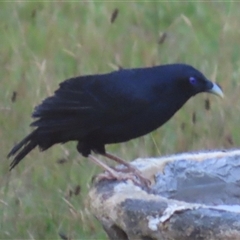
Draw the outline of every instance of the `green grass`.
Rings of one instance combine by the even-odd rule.
[[[156,156],[194,150],[238,147],[240,143],[238,130],[240,107],[239,93],[240,87],[240,57],[239,3],[224,2],[218,3],[213,1],[208,3],[171,1],[161,2],[92,2],[47,2],[37,2],[1,3],[0,26],[1,45],[0,50],[1,81],[0,96],[0,138],[1,149],[0,190],[0,239],[60,239],[59,233],[75,239],[107,239],[100,225],[89,211],[88,193],[92,177],[101,170],[78,154],[73,143],[57,146],[43,153],[35,150],[28,155],[25,160],[10,173],[8,171],[9,161],[5,157],[12,146],[30,132],[31,113],[35,105],[39,104],[41,100],[52,93],[60,82],[72,76],[94,73],[110,72],[120,66],[127,68],[178,62],[190,63],[202,71],[211,79],[221,84],[226,96],[223,101],[213,96],[202,94],[188,102],[180,112],[162,128],[147,136],[122,144],[108,146],[108,151],[130,160],[139,157]],[[119,14],[113,25],[110,22],[111,15],[115,8],[119,8]],[[168,34],[163,44],[157,44],[162,33]],[[211,108],[208,112],[205,108],[205,99],[210,99]],[[11,101],[13,91],[17,91],[16,102]],[[58,159],[67,159],[64,164],[57,164]],[[80,194],[74,195],[77,186],[81,187]],[[192,123],[192,116],[195,112],[196,123]]]

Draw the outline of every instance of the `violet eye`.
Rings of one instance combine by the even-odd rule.
[[[197,81],[195,77],[190,77],[189,80],[189,82],[193,85],[197,83]]]

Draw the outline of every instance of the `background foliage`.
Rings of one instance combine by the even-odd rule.
[[[149,1],[136,2],[102,1],[62,2],[58,1],[30,2],[0,2],[0,32],[1,40],[0,55],[1,77],[0,100],[0,137],[1,150],[0,187],[0,239],[60,239],[59,235],[79,239],[107,239],[101,227],[89,211],[87,194],[91,185],[91,179],[100,169],[79,155],[75,149],[75,142],[57,146],[43,153],[36,150],[27,156],[25,160],[10,173],[8,171],[9,162],[5,157],[12,146],[30,132],[31,113],[35,105],[39,104],[43,98],[52,94],[60,82],[73,76],[95,73],[103,73],[118,69],[119,67],[128,68],[157,65],[166,63],[181,62],[192,64],[212,80],[218,82],[224,90],[226,96],[223,101],[213,96],[202,94],[189,101],[164,127],[147,136],[126,143],[108,146],[108,151],[130,160],[139,157],[154,156],[206,149],[238,147],[240,142],[238,130],[240,101],[239,96],[240,60],[240,27],[239,3],[211,1],[207,2]],[[119,11],[116,19],[111,23],[114,11]]]

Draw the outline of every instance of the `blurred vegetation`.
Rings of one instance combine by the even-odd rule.
[[[216,1],[202,2],[183,2],[179,1],[152,2],[148,0],[140,2],[118,2],[114,1],[56,2],[58,1],[1,3],[0,26],[1,45],[0,50],[1,81],[0,96],[0,114],[1,173],[0,200],[1,226],[0,239],[58,239],[62,238],[89,239],[107,239],[100,225],[89,211],[87,194],[91,185],[91,179],[100,169],[79,155],[75,148],[75,143],[59,145],[43,153],[35,150],[28,155],[25,160],[10,173],[8,171],[9,161],[5,157],[12,146],[30,132],[31,113],[34,107],[55,90],[60,82],[73,76],[88,74],[108,72],[122,67],[127,68],[150,66],[167,63],[182,62],[191,64],[200,70],[213,81],[217,81],[223,88],[226,96],[224,100],[206,94],[202,94],[192,99],[162,128],[147,136],[125,143],[108,146],[108,151],[130,160],[139,157],[157,156],[167,154],[205,149],[233,148],[239,146],[240,138],[238,131],[240,101],[239,96],[240,60],[240,27],[239,3],[229,1],[220,3]]]

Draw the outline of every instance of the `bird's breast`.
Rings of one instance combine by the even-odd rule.
[[[139,114],[135,114],[135,115],[128,118],[123,121],[118,121],[112,124],[110,124],[100,129],[99,130],[95,137],[97,140],[98,138],[105,144],[124,142],[144,135],[145,135],[151,132],[160,127],[170,119],[175,113],[178,109],[174,108],[170,108],[166,105],[167,106],[156,107],[148,110],[144,112]]]

